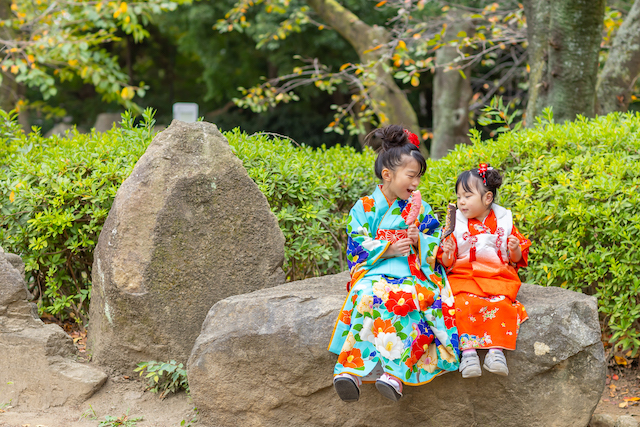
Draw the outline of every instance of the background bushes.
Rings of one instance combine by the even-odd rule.
[[[153,138],[153,113],[147,110],[139,127],[135,127],[130,115],[123,116],[122,128],[103,133],[81,134],[72,131],[65,137],[42,138],[39,134],[24,135],[15,124],[14,117],[5,114],[0,122],[0,201],[0,241],[4,250],[20,254],[25,262],[29,287],[38,300],[40,314],[47,312],[61,319],[71,316],[86,324],[91,284],[91,269],[95,245],[118,188],[130,172]],[[284,268],[289,280],[339,272],[347,268],[344,259],[346,216],[353,203],[376,184],[370,171],[374,155],[370,152],[358,153],[351,147],[320,148],[294,147],[288,140],[272,139],[265,135],[249,136],[238,131],[226,133],[232,148],[267,198],[286,238]]]
[[[69,315],[86,324],[90,291],[93,250],[118,188],[130,173],[137,160],[145,151],[153,135],[152,113],[149,109],[144,115],[142,126],[135,128],[130,114],[123,115],[122,128],[103,133],[80,134],[75,131],[69,132],[66,137],[53,137],[46,139],[35,133],[26,136],[21,131],[11,134],[12,118],[6,115],[0,124],[1,136],[10,135],[0,142],[1,167],[0,172],[0,243],[5,251],[17,253],[24,259],[30,291],[37,297],[40,314],[47,312],[63,320]]]
[[[487,161],[503,172],[505,182],[499,193],[499,203],[513,210],[518,228],[531,238],[530,267],[520,272],[524,281],[547,286],[558,286],[597,296],[606,339],[636,353],[640,347],[640,222],[638,188],[640,184],[640,115],[613,114],[592,120],[580,119],[559,126],[549,117],[533,129],[503,134],[495,140],[480,141],[476,135],[473,146],[461,146],[441,161],[428,160],[429,169],[420,186],[427,201],[442,214],[447,203],[455,200],[454,185],[457,173]],[[152,139],[152,114],[148,110],[140,127],[134,127],[131,117],[125,115],[122,128],[99,134],[82,135],[71,132],[67,138],[28,136],[16,131],[6,113],[0,123],[0,198],[1,202],[0,239],[5,250],[21,254],[27,266],[29,286],[39,299],[39,309],[63,318],[68,315],[85,322],[90,290],[92,252],[118,187]],[[288,141],[234,131],[226,134],[231,146],[270,203],[286,238],[285,269],[290,280],[336,272],[346,269],[344,258],[346,216],[354,201],[373,190],[375,182],[372,167],[375,155],[368,150],[361,154],[348,147],[314,149],[294,146]]]
[[[306,146],[297,147],[285,139],[271,139],[265,135],[250,136],[235,130],[225,134],[234,152],[242,161],[249,174],[266,197],[285,237],[285,270],[288,280],[294,280],[334,273],[346,270],[345,249],[347,240],[345,230],[349,211],[357,199],[373,190],[376,180],[371,168],[376,157],[370,149],[360,154],[351,147],[339,147],[314,149]]]

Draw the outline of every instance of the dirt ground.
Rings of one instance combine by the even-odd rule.
[[[614,365],[610,367],[606,382],[605,390],[597,407],[595,413],[611,414],[615,417],[622,415],[630,415],[637,419],[640,424],[640,368],[637,357],[628,367]]]
[[[85,402],[76,406],[55,407],[40,411],[27,412],[11,407],[5,402],[0,402],[0,427],[96,427],[100,425],[107,427],[180,427],[197,426],[197,411],[189,395],[184,391],[161,400],[158,395],[145,390],[146,384],[139,376],[110,376],[105,385],[93,396]],[[631,415],[640,422],[640,368],[639,359],[625,359],[626,366],[618,365],[615,358],[611,356],[605,390],[594,413],[608,414],[616,418],[621,415]],[[73,329],[71,325],[61,325],[72,337],[78,348],[80,357],[85,354],[86,334]],[[99,424],[108,418],[120,419],[110,424]],[[138,417],[142,417],[139,421],[131,422]]]
[[[196,424],[197,411],[189,395],[183,391],[176,394],[170,394],[162,401],[158,395],[146,390],[147,383],[137,373],[130,376],[110,375],[105,385],[89,399],[80,405],[49,408],[45,410],[28,412],[11,407],[9,403],[0,401],[0,427],[95,427],[99,426],[110,427],[187,427]],[[86,354],[86,332],[78,329],[78,325],[70,321],[61,323],[51,316],[42,316],[44,323],[55,323],[62,327],[72,338],[78,350],[78,360],[88,362]],[[143,418],[138,421],[133,421],[137,418]],[[107,419],[113,423],[106,423]]]
[[[121,376],[109,378],[106,384],[93,396],[81,405],[50,408],[42,411],[24,412],[17,409],[5,407],[0,414],[0,426],[5,427],[96,427],[109,416],[124,421],[123,416],[128,415],[128,421],[141,416],[142,420],[135,424],[113,423],[112,426],[164,427],[185,426],[194,425],[193,420],[197,415],[190,397],[184,392],[168,396],[165,400],[160,400],[159,396],[150,392],[145,392],[145,383],[136,379],[125,379]]]

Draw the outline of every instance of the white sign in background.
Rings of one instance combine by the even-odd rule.
[[[192,103],[179,102],[173,104],[173,119],[174,119],[189,123],[196,122],[198,118],[198,104]]]

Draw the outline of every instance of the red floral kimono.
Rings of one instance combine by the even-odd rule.
[[[493,203],[491,212],[483,222],[473,219],[468,220],[458,211],[456,215],[456,228],[451,237],[456,244],[455,261],[447,271],[447,277],[455,298],[456,322],[460,336],[460,351],[475,348],[501,348],[511,350],[515,349],[518,330],[521,322],[527,319],[525,307],[515,299],[521,283],[517,273],[518,268],[527,266],[528,252],[531,242],[522,235],[513,224],[511,212]],[[523,258],[517,263],[510,262],[507,247],[507,238],[510,234],[517,237],[520,243]],[[442,262],[442,248],[438,252],[438,260]]]

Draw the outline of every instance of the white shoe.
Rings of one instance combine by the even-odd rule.
[[[480,362],[479,358],[476,352],[471,353],[463,353],[461,362],[459,370],[462,374],[462,378],[467,378],[480,377],[482,373]]]
[[[503,376],[507,376],[509,372],[508,369],[504,353],[500,350],[490,350],[485,357],[483,366],[485,370]]]

